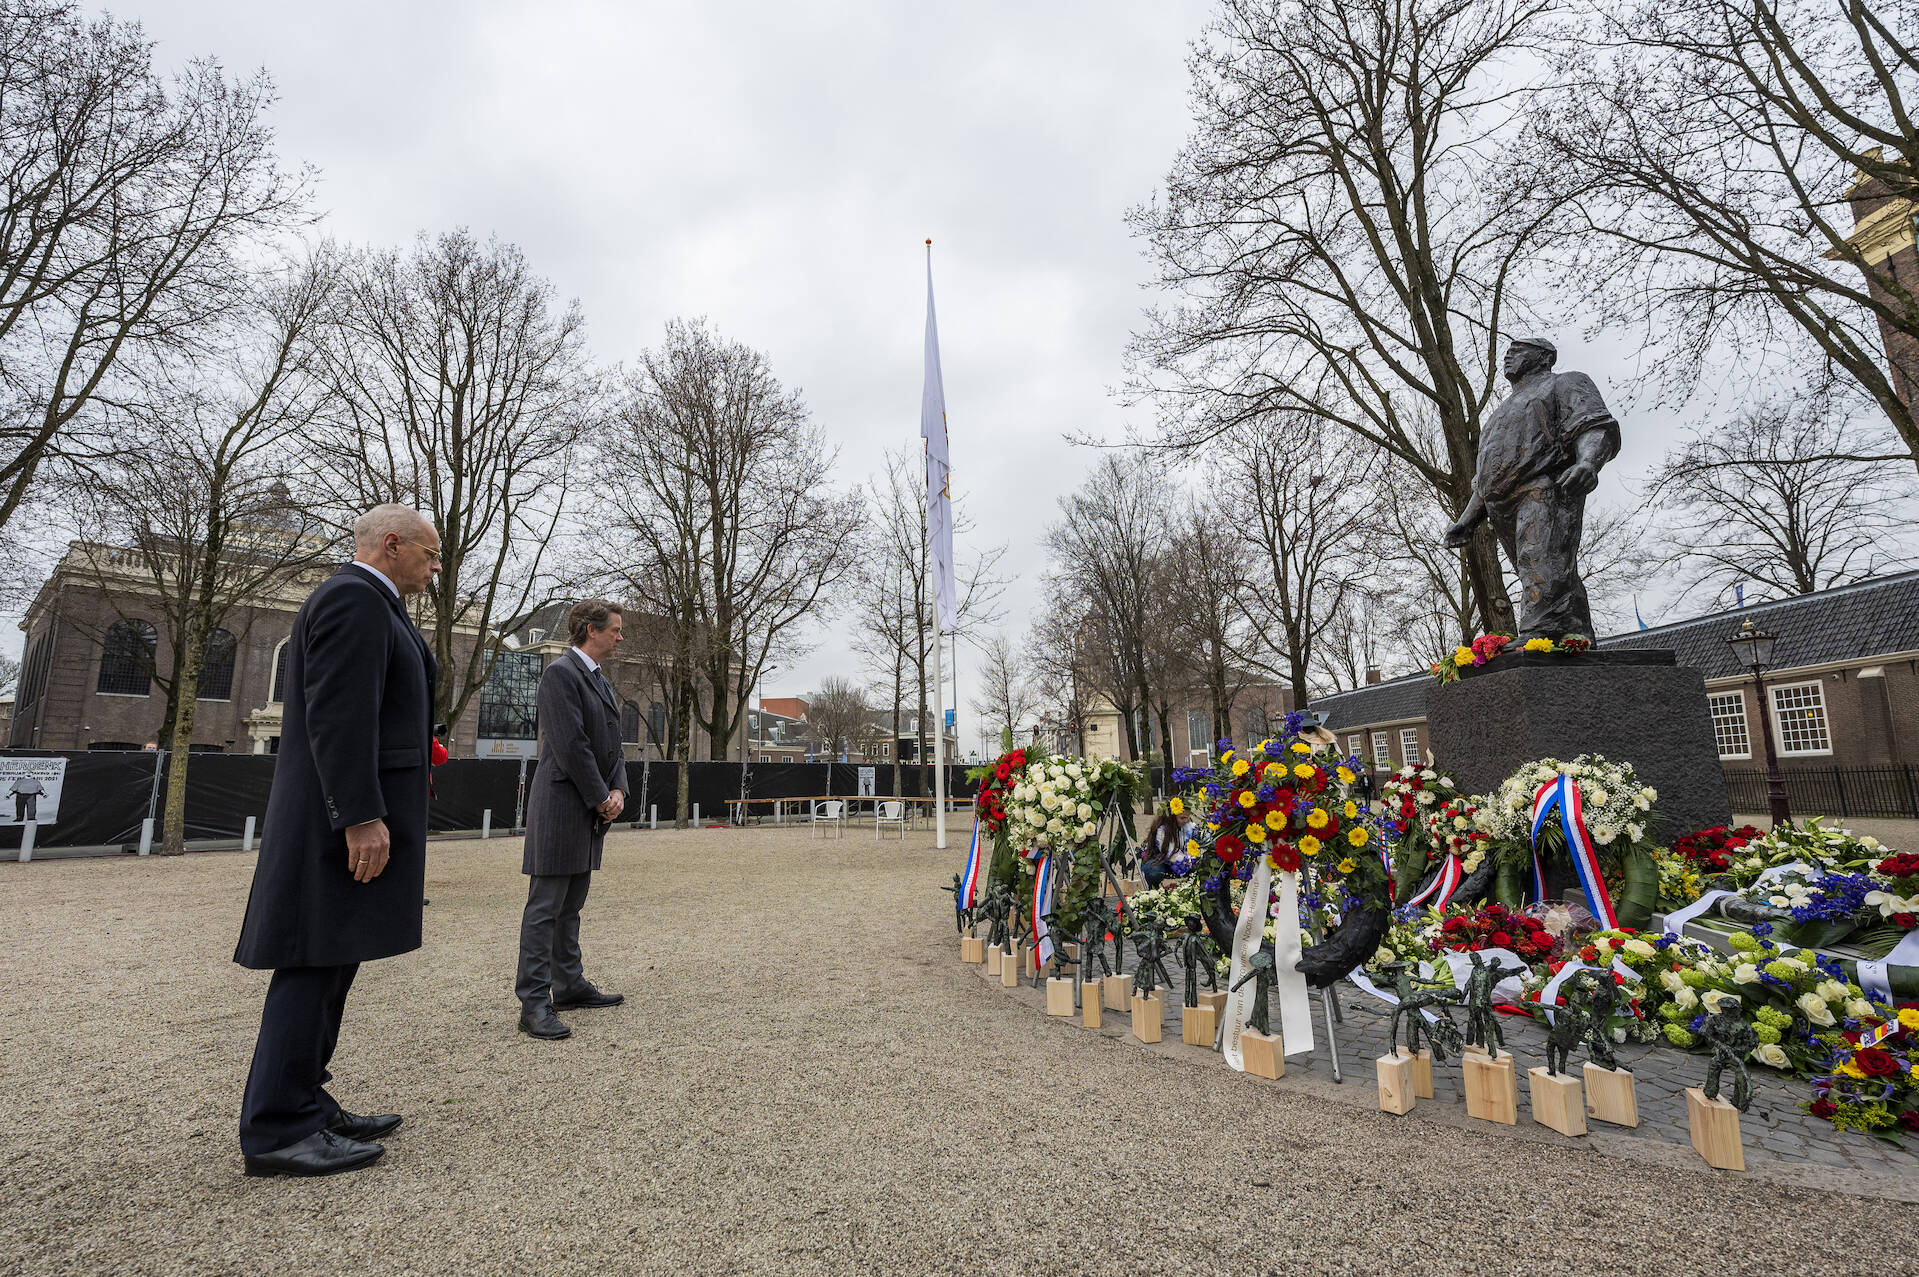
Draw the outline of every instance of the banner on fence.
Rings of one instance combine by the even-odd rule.
[[[0,825],[23,825],[30,822],[49,826],[57,820],[67,761],[64,757],[0,757]]]

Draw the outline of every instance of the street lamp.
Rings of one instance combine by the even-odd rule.
[[[1751,669],[1755,681],[1767,768],[1767,793],[1769,810],[1774,829],[1789,825],[1791,820],[1783,776],[1778,767],[1766,690],[1763,680],[1763,669],[1772,663],[1777,636],[1759,629],[1748,619],[1728,641],[1740,663]]]

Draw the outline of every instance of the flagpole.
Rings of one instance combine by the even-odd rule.
[[[933,600],[933,664],[934,706],[935,826],[936,849],[947,849],[946,790],[943,719],[943,692],[941,668],[941,650],[943,638],[940,620],[940,592],[935,588]],[[929,237],[925,245],[930,298],[930,265],[931,241]],[[931,476],[931,459],[929,455],[927,462],[929,480]],[[932,494],[929,486],[929,503]]]

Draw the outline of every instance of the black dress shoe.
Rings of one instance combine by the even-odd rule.
[[[347,1138],[364,1142],[376,1140],[390,1133],[402,1123],[402,1116],[394,1114],[360,1116],[341,1110],[335,1114],[327,1129]]]
[[[382,1145],[355,1140],[323,1128],[295,1144],[265,1154],[245,1156],[245,1175],[257,1177],[281,1175],[300,1176],[324,1176],[353,1170],[367,1165],[378,1159],[385,1151]]]
[[[616,993],[605,993],[588,983],[580,990],[555,998],[553,1004],[556,1009],[592,1009],[616,1006],[624,1003],[624,996]]]
[[[518,1031],[543,1040],[558,1040],[570,1037],[571,1029],[556,1017],[550,1007],[542,1007],[538,1013],[523,1011],[518,1022]]]

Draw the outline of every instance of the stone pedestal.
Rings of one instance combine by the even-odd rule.
[[[1724,1099],[1707,1099],[1701,1087],[1686,1088],[1691,1143],[1696,1151],[1714,1168],[1744,1171],[1745,1167],[1739,1121],[1739,1111]]]
[[[1155,1043],[1162,1041],[1164,1018],[1164,995],[1157,992],[1149,997],[1135,996],[1131,999],[1132,1033],[1140,1042]]]
[[[1412,1110],[1415,1102],[1414,1083],[1414,1057],[1401,1048],[1395,1054],[1378,1057],[1376,1064],[1377,1071],[1379,1106],[1382,1111],[1402,1116]]]
[[[1286,1068],[1283,1041],[1281,1035],[1266,1035],[1247,1029],[1242,1031],[1240,1045],[1245,1072],[1253,1075],[1271,1079],[1284,1078]]]
[[[1655,808],[1671,830],[1682,832],[1730,822],[1730,806],[1700,671],[1676,666],[1672,651],[1610,648],[1578,655],[1511,652],[1463,673],[1459,681],[1430,689],[1427,701],[1429,738],[1436,764],[1465,793],[1491,793],[1520,765],[1546,756],[1567,760],[1586,752],[1632,763],[1640,780],[1660,792]]]
[[[1635,1081],[1630,1071],[1608,1069],[1589,1061],[1584,1067],[1587,1115],[1592,1120],[1630,1127],[1638,1126]]]
[[[1198,1006],[1182,1008],[1182,1040],[1184,1044],[1211,1047],[1216,1033],[1216,1020],[1213,1009],[1203,1004]]]
[[[1517,1091],[1516,1074],[1513,1057],[1502,1051],[1496,1059],[1478,1048],[1468,1048],[1463,1060],[1463,1080],[1468,1116],[1515,1126],[1517,1119]]]
[[[1535,1120],[1567,1136],[1584,1136],[1587,1128],[1582,1086],[1578,1078],[1570,1074],[1551,1074],[1543,1066],[1530,1069],[1528,1073],[1531,1109]]]
[[[1031,980],[1037,979],[1039,968],[1037,957],[1037,950],[1035,946],[1021,945],[1022,972],[1025,978]]]

